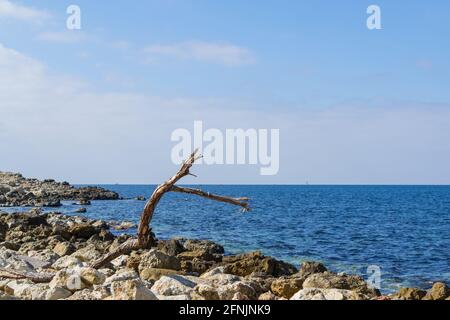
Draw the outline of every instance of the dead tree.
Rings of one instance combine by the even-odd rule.
[[[92,268],[99,269],[118,257],[124,255],[129,254],[131,251],[150,248],[153,244],[150,224],[156,208],[163,195],[169,192],[185,193],[199,196],[213,200],[236,205],[242,207],[244,211],[250,211],[249,199],[244,197],[240,198],[235,198],[212,194],[201,190],[176,186],[175,184],[181,179],[189,175],[195,176],[190,171],[193,164],[201,157],[196,149],[189,158],[184,161],[180,169],[175,175],[165,182],[157,187],[145,205],[140,221],[136,238],[128,240],[122,244],[114,251],[105,255],[91,263]],[[29,279],[37,283],[49,282],[53,278],[54,274],[28,274],[2,269],[0,269],[0,277],[18,279]]]

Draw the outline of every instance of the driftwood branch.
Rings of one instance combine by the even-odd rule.
[[[244,212],[245,211],[250,211],[249,202],[248,204],[249,198],[243,197],[239,198],[235,198],[218,195],[212,194],[208,192],[205,192],[199,189],[196,189],[184,187],[173,186],[170,191],[180,193],[184,193],[191,194],[218,201],[227,203],[243,207]]]
[[[245,212],[250,210],[248,198],[235,198],[217,195],[202,191],[203,190],[174,186],[181,179],[189,175],[194,176],[190,171],[191,167],[201,157],[196,149],[183,163],[178,172],[168,180],[156,188],[146,204],[140,219],[137,235],[137,239],[132,239],[125,242],[112,252],[107,254],[91,263],[91,267],[99,269],[116,258],[122,255],[128,254],[132,251],[142,249],[147,249],[153,245],[150,223],[154,214],[156,208],[163,195],[169,192],[183,193],[196,195],[213,200],[236,205],[242,207]],[[37,283],[50,282],[55,274],[34,274],[0,269],[0,277],[16,279],[29,279]]]
[[[24,279],[28,279],[34,282],[35,283],[47,283],[51,281],[55,274],[51,273],[25,273],[18,271],[13,270],[9,270],[2,268],[0,268],[0,278],[5,278],[19,280]]]

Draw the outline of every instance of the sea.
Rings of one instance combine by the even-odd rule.
[[[378,279],[382,292],[391,293],[402,287],[430,288],[434,281],[443,281],[450,285],[450,186],[348,186],[286,185],[197,185],[193,187],[213,193],[236,197],[249,197],[252,211],[243,213],[239,207],[191,195],[170,193],[165,195],[157,208],[151,224],[154,233],[161,239],[179,237],[212,240],[224,246],[227,254],[235,254],[258,250],[263,253],[299,266],[302,261],[318,261],[324,263],[331,271],[362,275],[366,280],[373,281]],[[110,201],[93,201],[85,216],[94,219],[137,222],[146,202],[133,199],[139,196],[149,197],[156,185],[98,185],[119,193],[126,200]],[[74,213],[80,207],[73,205],[73,201],[66,201],[57,211],[67,214],[79,215]],[[7,208],[8,211],[26,210],[23,208]],[[135,233],[137,229],[129,229],[128,233]],[[46,211],[56,211],[47,207]]]

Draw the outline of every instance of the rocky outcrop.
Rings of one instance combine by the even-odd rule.
[[[77,200],[82,204],[87,205],[90,200],[115,200],[120,198],[117,193],[98,187],[86,187],[76,188],[65,182],[57,182],[51,179],[41,181],[36,179],[26,179],[21,174],[15,173],[0,172],[0,207],[57,207],[61,205],[61,201],[66,200]]]
[[[157,245],[154,249],[138,250],[117,258],[99,270],[88,267],[92,261],[116,248],[130,237],[126,235],[115,236],[108,231],[112,226],[108,222],[52,213],[42,214],[38,209],[23,213],[8,214],[0,212],[0,268],[22,272],[54,274],[50,282],[37,284],[27,280],[13,280],[0,277],[0,299],[53,300],[256,300],[314,300],[415,299],[440,300],[449,299],[449,289],[445,283],[437,283],[427,292],[418,289],[406,288],[391,296],[381,296],[378,290],[371,288],[360,276],[339,274],[328,271],[324,265],[316,262],[303,262],[298,270],[294,266],[256,252],[226,257],[223,247],[210,241],[181,239],[151,241]]]

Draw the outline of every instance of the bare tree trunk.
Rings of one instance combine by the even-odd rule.
[[[185,176],[191,175],[190,170],[195,161],[202,157],[197,154],[199,150],[195,150],[183,164],[179,171],[175,175],[165,182],[157,187],[150,198],[147,202],[142,213],[138,229],[137,238],[129,240],[120,245],[117,249],[92,262],[91,267],[99,269],[116,258],[122,255],[128,254],[132,251],[136,250],[149,248],[152,244],[152,238],[150,224],[156,208],[163,195],[168,192],[176,192],[196,195],[213,200],[240,206],[246,211],[250,210],[248,202],[249,198],[235,198],[222,196],[213,194],[197,189],[188,188],[175,186],[176,183]],[[29,279],[35,282],[50,282],[54,274],[31,274],[5,270],[0,269],[0,277],[18,279]]]

